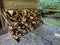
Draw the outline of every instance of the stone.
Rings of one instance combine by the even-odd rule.
[[[56,38],[55,37],[52,41],[53,45],[60,45],[60,40]]]
[[[50,32],[49,31],[51,31],[51,30],[49,30],[49,28],[52,28],[51,26],[43,25],[37,28],[37,29],[23,36],[20,38],[20,42],[18,44],[15,39],[15,40],[12,37],[10,38],[10,37],[8,33],[1,36],[0,36],[0,45],[8,45],[9,44],[9,45],[60,45],[60,40],[58,38],[55,37],[55,35],[52,34],[49,34]],[[53,28],[53,30],[52,30],[53,32],[50,33],[53,33],[54,32],[54,34],[55,34],[56,31],[56,28]],[[5,40],[3,42],[1,42],[2,40]],[[49,37],[46,36],[50,35]],[[46,33],[48,33],[47,35]],[[52,35],[52,37],[50,37]],[[42,28],[44,28],[42,29]],[[45,30],[47,30],[45,31]],[[4,37],[2,38],[2,37]],[[46,28],[47,27],[47,28]],[[49,31],[48,30],[49,30]],[[46,32],[47,31],[47,32]],[[43,34],[44,33],[44,34]],[[45,35],[44,34],[45,34]],[[53,38],[52,38],[53,37]]]

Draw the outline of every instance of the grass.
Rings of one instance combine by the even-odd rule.
[[[58,28],[60,28],[60,19],[50,18],[47,17],[43,18],[43,21],[48,24]]]

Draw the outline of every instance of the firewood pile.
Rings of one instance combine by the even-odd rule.
[[[19,42],[19,38],[22,36],[23,36],[28,33],[34,30],[39,26],[42,25],[43,21],[41,20],[41,16],[38,14],[39,10],[37,9],[21,9],[17,10],[12,10],[10,14],[9,10],[5,12],[9,15],[7,15],[7,20],[8,20],[10,25],[8,26],[9,28],[9,32],[12,37],[18,41],[16,42]]]

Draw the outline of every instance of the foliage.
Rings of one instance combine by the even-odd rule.
[[[60,19],[49,18],[47,17],[42,19],[44,20],[43,21],[48,24],[53,26],[56,27],[60,28],[60,20],[59,22]]]
[[[40,0],[40,4],[60,4],[60,0]],[[60,6],[41,6],[38,8],[43,9],[58,9],[56,10],[60,9]]]
[[[40,4],[59,4],[60,2],[60,0],[40,0]]]

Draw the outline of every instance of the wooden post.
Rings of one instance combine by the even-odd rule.
[[[4,9],[2,0],[0,0],[0,8],[3,9]]]

